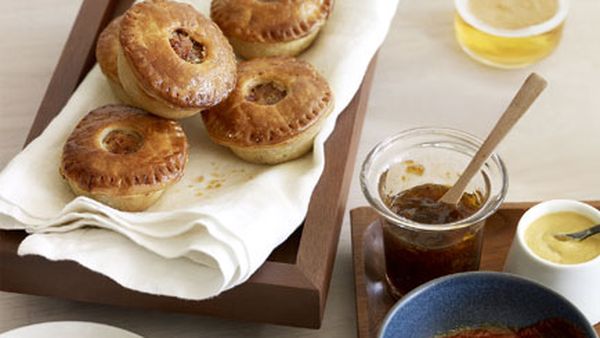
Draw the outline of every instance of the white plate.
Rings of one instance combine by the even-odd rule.
[[[14,329],[10,331],[0,334],[0,338],[108,338],[141,338],[143,337],[122,329],[102,324],[87,322],[65,321],[59,322],[51,322],[35,324]]]

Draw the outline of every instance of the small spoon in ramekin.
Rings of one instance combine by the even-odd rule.
[[[592,235],[600,234],[600,224],[599,224],[590,228],[577,232],[566,234],[555,234],[554,237],[559,240],[562,241],[567,241],[571,240],[578,241],[582,241],[589,237],[594,236]]]

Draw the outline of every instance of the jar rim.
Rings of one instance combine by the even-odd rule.
[[[495,195],[490,194],[482,206],[473,214],[461,220],[449,223],[441,224],[428,224],[420,223],[398,215],[390,210],[384,203],[378,191],[373,191],[369,188],[368,179],[368,175],[371,165],[380,154],[400,140],[409,137],[428,135],[437,135],[449,137],[472,147],[477,151],[483,142],[478,138],[466,132],[451,128],[427,127],[420,127],[406,130],[385,139],[378,143],[368,154],[361,167],[360,178],[360,182],[361,188],[365,197],[369,203],[376,211],[380,215],[390,222],[399,226],[420,230],[439,231],[454,230],[468,227],[483,221],[493,214],[500,206],[505,199],[508,189],[508,180],[507,171],[504,163],[497,153],[493,152],[484,164],[492,164],[497,168],[500,173],[502,184],[499,193]]]

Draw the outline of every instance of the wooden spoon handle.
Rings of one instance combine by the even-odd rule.
[[[531,73],[525,81],[506,110],[500,118],[490,133],[465,170],[454,185],[441,197],[440,202],[457,205],[466,187],[472,178],[480,169],[483,164],[489,157],[496,147],[505,136],[530,107],[547,85],[547,81],[535,73]]]

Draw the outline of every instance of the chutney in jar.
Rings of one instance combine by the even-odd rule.
[[[431,228],[427,229],[417,229],[383,221],[383,229],[384,249],[386,265],[386,275],[391,293],[396,297],[400,297],[419,285],[441,276],[459,272],[477,270],[479,266],[483,232],[482,231],[483,222],[469,226],[452,229],[446,229],[441,225],[457,222],[467,218],[477,212],[483,203],[480,193],[465,193],[456,205],[446,204],[438,200],[449,190],[448,186],[436,184],[423,184],[384,198],[387,207],[397,215],[417,223],[431,225],[440,225],[440,229]]]

